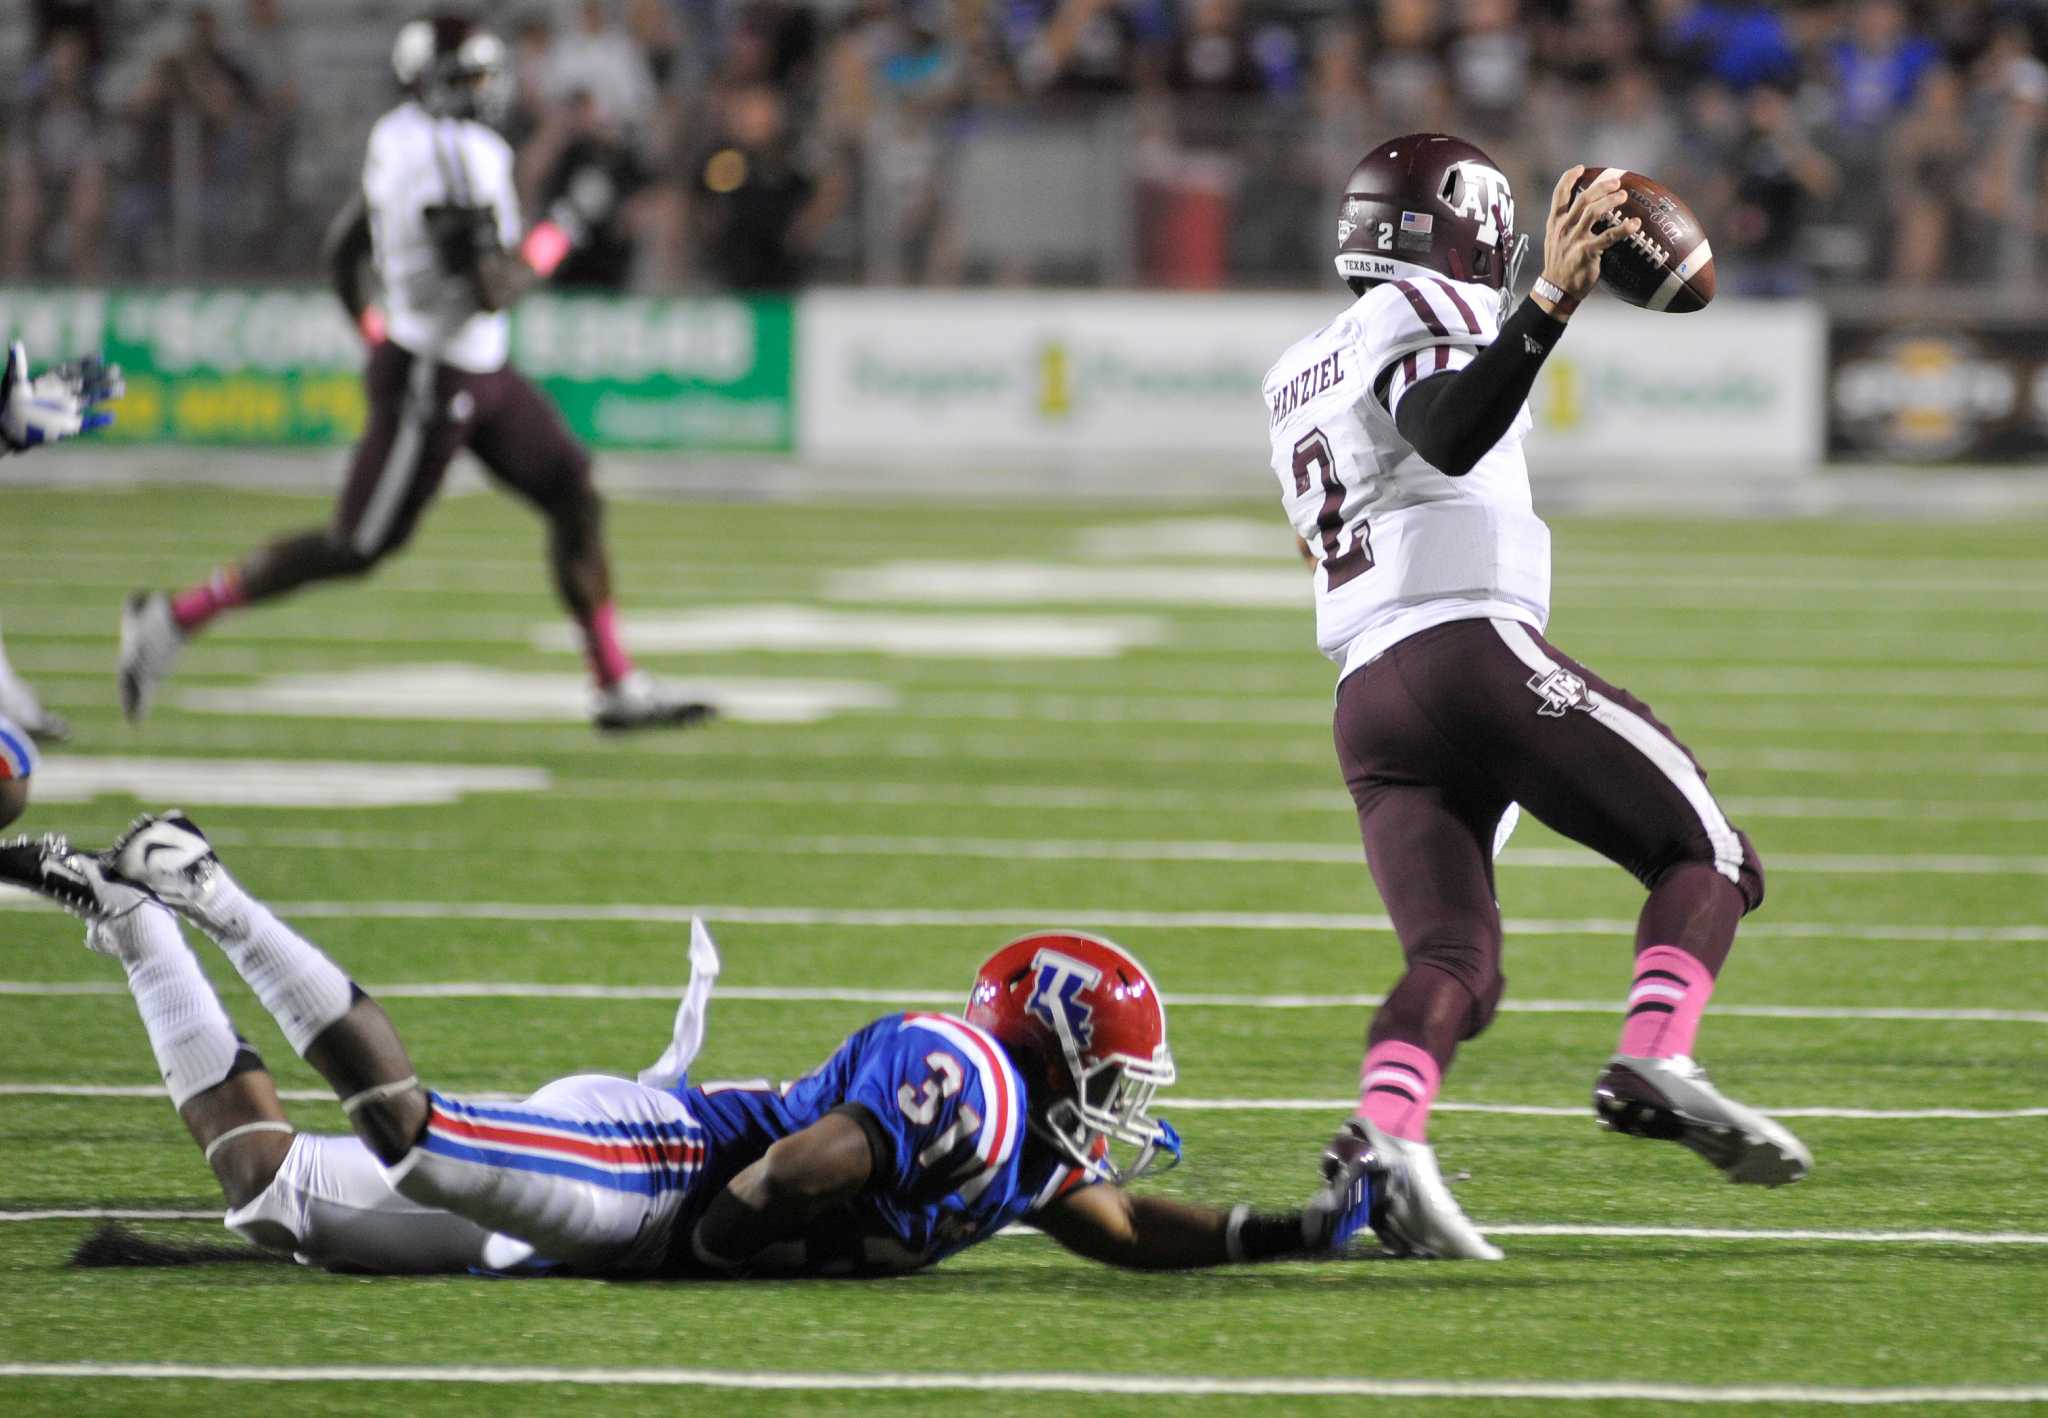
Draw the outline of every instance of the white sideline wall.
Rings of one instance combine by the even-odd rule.
[[[829,460],[911,459],[939,463],[967,457],[1050,455],[1111,469],[1118,454],[1264,464],[1268,453],[1262,376],[1287,346],[1342,310],[1344,296],[1162,293],[818,291],[799,300],[796,385],[799,454]],[[1600,299],[1575,315],[1570,334],[1551,356],[1531,400],[1537,421],[1531,460],[1587,474],[1611,466],[1618,476],[1696,475],[1705,464],[1816,469],[1823,452],[1826,315],[1816,303],[1723,301],[1693,316],[1654,315]],[[1157,476],[1157,468],[1132,467],[1132,477]]]

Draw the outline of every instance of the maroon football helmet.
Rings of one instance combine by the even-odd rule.
[[[466,17],[444,13],[406,23],[400,30],[394,44],[392,66],[401,87],[418,97],[423,107],[436,116],[477,119],[495,125],[509,112],[512,86],[503,43],[497,36]]]
[[[1030,1126],[1073,1165],[1102,1180],[1124,1181],[1151,1168],[1163,1151],[1178,1160],[1179,1140],[1170,1126],[1147,1111],[1155,1091],[1174,1082],[1175,1070],[1166,1041],[1164,1010],[1155,985],[1136,957],[1104,938],[1077,932],[1054,932],[1025,936],[1001,948],[983,964],[973,985],[965,1018],[1000,1041],[1027,1080],[1035,1101]],[[1111,1142],[1138,1149],[1135,1159],[1120,1166],[1109,1153]]]
[[[1347,181],[1340,211],[1336,268],[1357,294],[1369,282],[1435,275],[1510,291],[1527,241],[1515,238],[1515,205],[1509,181],[1483,149],[1461,139],[1439,133],[1413,133],[1380,143],[1361,160]]]

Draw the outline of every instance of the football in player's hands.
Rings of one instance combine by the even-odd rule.
[[[1609,175],[1619,175],[1627,200],[1611,220],[1639,219],[1639,229],[1601,253],[1601,284],[1623,301],[1644,309],[1684,314],[1704,308],[1716,292],[1713,254],[1705,232],[1691,209],[1666,186],[1640,173],[1588,165],[1574,184],[1574,194]]]

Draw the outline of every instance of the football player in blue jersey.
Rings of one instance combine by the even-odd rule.
[[[1304,1209],[1273,1214],[1191,1205],[1122,1188],[1180,1145],[1149,1104],[1175,1076],[1157,987],[1136,959],[1105,939],[1069,933],[1028,936],[1001,949],[980,968],[963,1017],[922,1011],[887,1016],[854,1033],[822,1064],[792,1084],[688,1083],[718,960],[701,922],[693,930],[691,979],[668,1053],[637,1080],[591,1074],[559,1079],[514,1105],[453,1097],[422,1085],[386,1013],[329,958],[241,888],[188,818],[143,817],[105,854],[76,853],[57,837],[0,846],[0,880],[37,890],[88,920],[88,946],[120,959],[171,1098],[222,1186],[232,1231],[312,1265],[369,1272],[557,1272],[626,1276],[891,1273],[928,1266],[1025,1218],[1071,1250],[1106,1263],[1150,1269],[1341,1255],[1404,1183],[1369,1152],[1346,1155]],[[181,935],[181,915],[221,948],[294,1047],[337,1091],[353,1136],[295,1133],[262,1060],[235,1031]]]
[[[26,349],[18,340],[10,346],[0,367],[0,458],[105,427],[114,417],[99,405],[120,398],[122,387],[120,368],[92,359],[53,366],[31,379]],[[13,671],[0,647],[0,827],[14,820],[27,808],[30,779],[37,763],[32,739],[63,739],[69,732],[64,720],[45,708],[28,684]]]

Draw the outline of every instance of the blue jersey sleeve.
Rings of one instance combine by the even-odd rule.
[[[0,715],[0,781],[30,778],[34,773],[39,762],[33,741],[27,731],[5,717]]]
[[[893,1155],[877,1157],[873,1188],[914,1201],[931,1201],[957,1192],[971,1206],[1001,1178],[1013,1175],[1023,1129],[1021,1086],[1000,1047],[978,1029],[948,1016],[911,1014],[902,1017],[895,1033],[866,1051],[847,1086],[846,1101],[860,1105],[873,1116]]]

